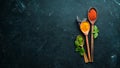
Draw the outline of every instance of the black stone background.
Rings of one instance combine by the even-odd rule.
[[[120,0],[0,0],[0,68],[120,68],[120,15]],[[79,54],[75,52],[74,41],[76,36],[81,33],[75,21],[76,20],[76,16],[79,16],[82,20],[82,18],[87,17],[87,13],[88,9],[93,6],[97,8],[98,14],[98,18],[96,23],[95,23],[98,27],[100,31],[99,36],[95,41],[95,50],[94,63],[85,64],[83,58]]]

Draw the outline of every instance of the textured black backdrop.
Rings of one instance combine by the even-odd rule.
[[[0,68],[120,68],[120,15],[120,0],[0,0]],[[77,15],[81,18],[87,17],[87,10],[92,6],[97,8],[98,12],[98,19],[96,23],[100,31],[99,36],[95,41],[95,50],[94,63],[85,64],[83,58],[79,54],[75,52],[74,42],[75,36],[82,33],[79,30],[75,21]]]

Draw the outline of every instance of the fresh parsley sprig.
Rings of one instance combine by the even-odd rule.
[[[94,26],[93,33],[94,39],[98,37],[99,31],[98,27],[95,25]]]
[[[83,46],[84,44],[84,40],[82,36],[80,35],[79,34],[76,38],[75,43],[75,47],[76,47],[75,51],[78,52],[82,57],[84,54],[85,50]]]

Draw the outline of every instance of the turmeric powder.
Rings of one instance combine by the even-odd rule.
[[[80,26],[80,30],[83,32],[88,32],[90,30],[90,26],[89,22],[85,21],[83,22],[81,22]]]

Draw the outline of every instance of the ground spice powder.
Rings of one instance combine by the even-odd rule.
[[[94,21],[96,18],[97,14],[95,10],[96,9],[91,9],[88,14],[89,19],[92,21]]]
[[[90,26],[89,22],[85,21],[83,22],[81,22],[80,27],[80,28],[82,32],[86,32],[90,30]]]

